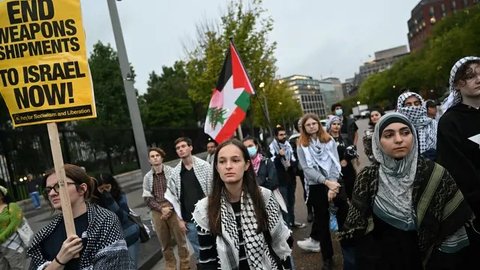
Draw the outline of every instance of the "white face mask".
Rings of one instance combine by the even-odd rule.
[[[252,147],[248,147],[247,149],[250,157],[254,157],[257,153],[257,148],[254,146],[250,146]]]
[[[336,108],[335,113],[337,116],[342,116],[343,114],[343,110],[341,109],[337,109]]]

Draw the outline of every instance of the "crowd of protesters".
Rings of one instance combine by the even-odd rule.
[[[248,136],[242,140],[231,139],[218,144],[214,140],[208,141],[206,161],[192,155],[193,147],[191,138],[180,137],[173,143],[180,162],[174,168],[164,164],[165,152],[159,147],[150,147],[147,158],[152,168],[143,178],[143,198],[150,211],[154,229],[162,248],[165,263],[163,269],[190,269],[196,264],[197,269],[295,269],[293,231],[307,226],[295,219],[295,195],[299,176],[311,226],[308,238],[296,242],[297,247],[307,252],[319,252],[322,259],[321,269],[339,269],[333,258],[335,252],[332,243],[336,238],[340,243],[343,269],[478,269],[480,249],[480,57],[464,57],[453,65],[450,75],[450,93],[438,112],[436,103],[408,89],[397,98],[396,112],[385,113],[379,108],[371,109],[368,129],[360,135],[369,164],[359,171],[356,146],[359,139],[358,128],[354,120],[346,116],[341,104],[334,104],[325,128],[317,114],[305,114],[298,121],[297,133],[288,138],[287,130],[280,125],[275,128],[274,137],[265,149],[257,138]],[[47,170],[42,178],[34,181],[32,175],[28,176],[29,192],[34,208],[40,208],[39,186],[54,213],[48,225],[36,232],[31,241],[24,241],[19,231],[26,221],[20,206],[11,200],[7,187],[0,186],[0,269],[24,269],[29,256],[31,269],[138,269],[141,226],[132,219],[126,195],[113,175],[104,172],[91,178],[82,167],[65,163],[65,190],[69,196],[75,231],[75,235],[67,235],[58,174],[54,169]],[[332,212],[336,221],[337,233],[331,231]]]

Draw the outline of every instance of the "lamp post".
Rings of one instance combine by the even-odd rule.
[[[278,104],[280,107],[280,113],[282,120],[283,128],[287,129],[286,128],[286,125],[284,115],[282,108],[281,108],[283,104],[282,102],[278,102]]]
[[[133,77],[130,72],[130,68],[122,32],[120,21],[116,4],[116,0],[107,0],[112,26],[116,44],[118,57],[120,65],[127,101],[134,137],[137,153],[138,162],[140,166],[143,175],[147,173],[150,169],[147,158],[148,154],[144,131],[142,121],[140,115],[139,108],[135,93]]]
[[[267,101],[264,86],[265,88],[265,84],[266,83],[262,82],[259,84],[259,88],[261,89],[263,99],[264,107],[264,112],[267,123],[268,130],[269,132],[269,136],[272,136],[273,133],[272,132],[271,123],[268,106],[268,102]]]

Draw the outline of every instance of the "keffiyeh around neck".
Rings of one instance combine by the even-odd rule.
[[[468,56],[463,58],[462,58],[455,63],[452,68],[450,72],[449,83],[450,94],[449,95],[443,102],[441,106],[442,112],[444,112],[457,104],[462,102],[462,99],[461,94],[456,88],[455,90],[454,81],[457,72],[459,68],[465,64],[466,62],[471,61],[480,60],[480,57],[472,56]]]
[[[260,153],[256,153],[258,154],[254,156],[251,160],[254,170],[256,175],[258,175],[258,171],[262,160],[263,159],[263,155]]]
[[[400,222],[411,224],[414,221],[412,199],[412,190],[416,172],[417,158],[418,160],[417,142],[413,125],[409,125],[413,136],[412,149],[403,159],[397,160],[387,155],[382,148],[380,141],[381,136],[380,132],[380,128],[385,121],[401,122],[394,119],[401,119],[401,121],[410,123],[407,117],[399,113],[391,113],[381,117],[375,128],[372,143],[372,150],[375,158],[379,164],[379,182],[378,191],[375,199],[375,203],[381,210]]]
[[[406,92],[398,97],[397,102],[397,111],[407,117],[419,133],[418,134],[420,153],[424,153],[426,151],[430,149],[436,149],[437,126],[437,122],[435,120],[428,117],[424,99],[416,93],[412,92]],[[411,96],[415,96],[420,100],[421,104],[420,106],[404,106],[404,102]]]
[[[307,164],[307,166],[315,168],[319,168],[326,174],[323,176],[327,177],[332,165],[337,167],[337,169],[340,173],[341,169],[339,162],[330,151],[327,146],[329,142],[334,142],[333,138],[332,140],[326,143],[321,143],[318,138],[315,139],[311,138],[308,147],[301,147],[304,149],[305,157]]]

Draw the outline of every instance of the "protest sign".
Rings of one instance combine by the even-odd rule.
[[[0,91],[6,103],[12,119],[13,126],[22,126],[35,124],[56,122],[96,117],[96,113],[93,90],[85,45],[85,35],[82,24],[80,0],[64,0],[60,1],[48,0],[8,0],[0,2]]]

